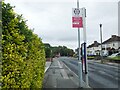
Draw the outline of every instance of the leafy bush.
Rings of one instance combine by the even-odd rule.
[[[46,58],[50,58],[52,54],[51,49],[51,48],[50,44],[44,44],[45,48],[45,52]]]
[[[117,57],[109,57],[106,59],[113,60],[119,60],[120,62],[120,56],[115,56]]]
[[[13,7],[8,3],[9,4],[5,4],[3,1],[2,3],[2,29],[3,27],[2,36],[2,75],[2,88],[41,88],[44,74],[45,61],[45,57],[44,46],[40,38],[31,31],[26,24],[25,20],[22,17],[22,15],[18,15],[13,11]]]
[[[86,58],[91,59],[95,59],[95,57],[93,56],[89,56]]]

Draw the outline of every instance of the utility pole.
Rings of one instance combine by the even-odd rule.
[[[101,63],[103,63],[103,59],[102,46],[102,24],[100,24],[100,33],[101,45]]]
[[[78,58],[79,62],[78,65],[79,63],[78,67],[79,77],[79,88],[83,87],[82,86],[82,67],[81,60],[80,47],[80,28],[78,28]],[[79,10],[79,0],[77,0],[77,7]]]

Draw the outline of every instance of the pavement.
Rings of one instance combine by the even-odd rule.
[[[50,88],[73,88],[73,90],[76,88],[77,90],[79,88],[79,84],[77,79],[79,78],[77,77],[70,71],[69,70],[65,65],[65,64],[62,63],[59,59],[60,58],[55,59],[54,57],[53,61],[50,66],[48,70],[46,71],[43,83],[43,89]]]

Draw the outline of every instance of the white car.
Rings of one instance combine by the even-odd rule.
[[[108,57],[112,58],[118,56],[120,56],[120,51],[119,53],[115,53],[109,56]]]

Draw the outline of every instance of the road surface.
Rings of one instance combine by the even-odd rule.
[[[89,59],[88,64],[88,68],[89,74],[88,72],[89,78],[88,76],[89,80],[89,86],[93,88],[119,88],[120,84],[120,79],[119,81],[120,75],[119,77],[120,72],[118,67],[116,66],[109,65],[97,63],[98,62],[90,61]],[[62,57],[60,57],[59,60],[63,62],[65,64],[78,76],[78,60],[74,58]],[[85,78],[84,76],[83,74],[83,78]]]

